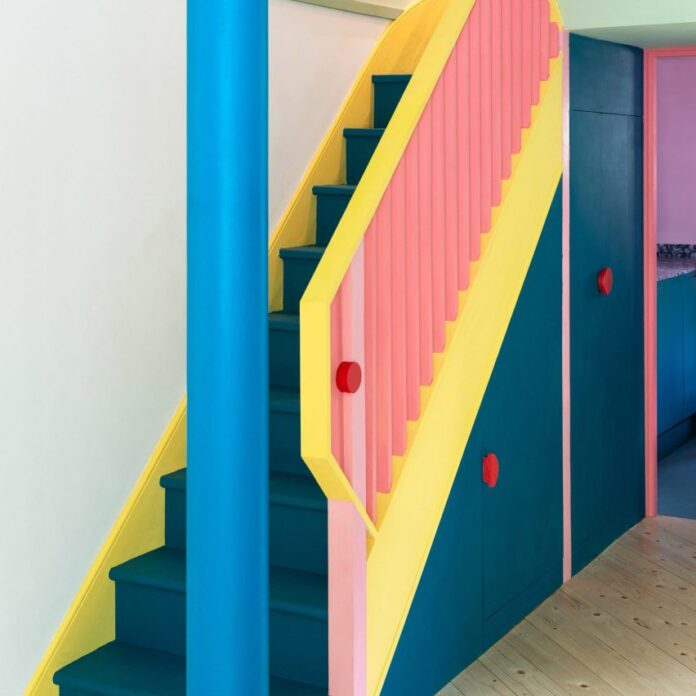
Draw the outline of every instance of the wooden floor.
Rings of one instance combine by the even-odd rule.
[[[558,591],[442,691],[439,696],[517,695],[618,694],[629,696],[696,696],[696,521],[666,517],[641,521],[589,566]]]

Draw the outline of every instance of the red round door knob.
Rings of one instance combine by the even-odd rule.
[[[599,292],[604,295],[608,295],[611,293],[613,285],[613,277],[612,268],[606,267],[601,270],[598,274],[597,284]]]
[[[497,484],[499,476],[499,462],[497,456],[494,454],[490,453],[483,458],[483,482],[488,485],[489,489],[495,487]]]
[[[360,366],[357,362],[344,361],[339,364],[336,373],[336,384],[339,391],[343,393],[353,394],[358,391],[361,383],[362,375]]]

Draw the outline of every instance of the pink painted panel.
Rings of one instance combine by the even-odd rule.
[[[405,218],[405,160],[402,159],[393,176],[390,186],[391,196],[391,250],[392,272],[391,299],[392,340],[391,344],[392,394],[392,450],[394,455],[402,455],[406,447],[406,347],[406,281]]]
[[[407,419],[416,421],[420,412],[420,392],[421,376],[420,353],[421,346],[420,331],[421,327],[419,314],[421,305],[420,301],[419,232],[419,148],[418,136],[413,136],[405,154],[406,184],[405,215],[406,227],[405,231],[406,267],[406,345],[407,349],[406,360],[406,381]]]
[[[457,122],[458,116],[457,81],[457,63],[456,56],[453,52],[446,66],[440,88],[443,93],[444,119],[445,175],[444,183],[445,221],[445,269],[446,309],[445,316],[447,321],[454,321],[458,313],[458,188],[458,163],[459,159]]]
[[[491,11],[491,0],[477,0],[480,7],[480,72],[481,76],[480,95],[481,120],[480,127],[481,152],[482,152],[480,173],[481,185],[481,232],[485,233],[490,230],[491,222],[492,187],[492,159],[493,155],[492,140],[492,40]]]
[[[543,0],[541,4],[541,35],[540,42],[542,57],[541,72],[540,79],[544,81],[548,80],[550,73],[551,46],[550,35],[553,28],[550,23],[550,8],[548,0]]]
[[[542,0],[533,0],[532,5],[532,88],[532,92],[531,96],[532,104],[536,105],[539,101],[540,97],[540,81],[542,54],[546,51],[542,51],[541,40],[541,6]],[[549,0],[543,0],[544,3]]]
[[[366,510],[373,520],[376,515],[377,473],[377,343],[378,338],[377,323],[377,242],[376,221],[372,220],[365,236],[365,372],[364,376],[366,395]]]
[[[457,119],[456,126],[458,134],[457,164],[458,204],[457,214],[458,250],[458,272],[457,285],[459,290],[465,290],[469,287],[470,268],[470,233],[471,225],[469,207],[471,172],[469,153],[471,145],[469,91],[467,83],[469,74],[469,53],[470,25],[468,22],[454,52],[457,63],[457,71],[458,81],[456,87],[457,95]]]
[[[432,202],[431,195],[432,169],[432,107],[430,102],[424,112],[416,132],[418,142],[419,188],[418,192],[419,236],[419,289],[420,311],[419,315],[420,329],[420,371],[421,383],[425,385],[432,383],[433,375],[434,329],[433,308],[433,287],[432,272],[433,268],[432,239]]]
[[[523,128],[528,128],[531,123],[532,83],[532,62],[533,58],[532,39],[532,29],[533,15],[532,8],[533,0],[520,0],[522,7],[521,21],[522,31],[522,53],[521,66],[522,70],[521,81],[522,92],[521,111]]]
[[[503,160],[502,143],[503,139],[502,130],[502,102],[503,98],[502,69],[502,13],[501,0],[490,0],[491,6],[491,97],[492,120],[491,124],[492,132],[491,146],[492,168],[491,174],[492,178],[491,184],[492,188],[491,201],[492,206],[496,207],[500,205],[502,192],[502,182]]]
[[[513,46],[512,29],[512,3],[503,0],[502,5],[501,28],[502,58],[501,74],[502,94],[501,102],[502,118],[502,166],[501,175],[504,180],[508,179],[511,174],[511,158],[513,143],[513,122],[512,103],[513,97],[512,68],[512,50]]]
[[[512,34],[511,38],[512,70],[512,102],[511,106],[512,112],[512,152],[516,154],[521,150],[521,134],[523,118],[523,109],[522,105],[523,93],[522,84],[523,76],[522,63],[523,43],[522,36],[523,32],[522,11],[522,6],[520,2],[513,2],[511,6],[511,18]]]

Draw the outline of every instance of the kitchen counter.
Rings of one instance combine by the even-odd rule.
[[[666,257],[658,256],[657,261],[657,282],[689,274],[696,273],[696,258],[686,257]]]

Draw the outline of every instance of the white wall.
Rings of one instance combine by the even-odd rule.
[[[269,127],[269,215],[270,231],[274,229],[297,186],[313,154],[336,115],[361,67],[387,25],[387,20],[299,3],[292,0],[269,0],[269,80],[270,104]]]
[[[23,690],[185,389],[185,1],[163,0],[1,0],[0,11],[0,413],[0,693],[15,696]]]
[[[1,0],[0,11],[0,399],[0,693],[13,696],[22,692],[185,389],[185,1],[177,0]],[[272,224],[276,221],[386,21],[282,0],[270,0],[271,61],[270,206]]]

